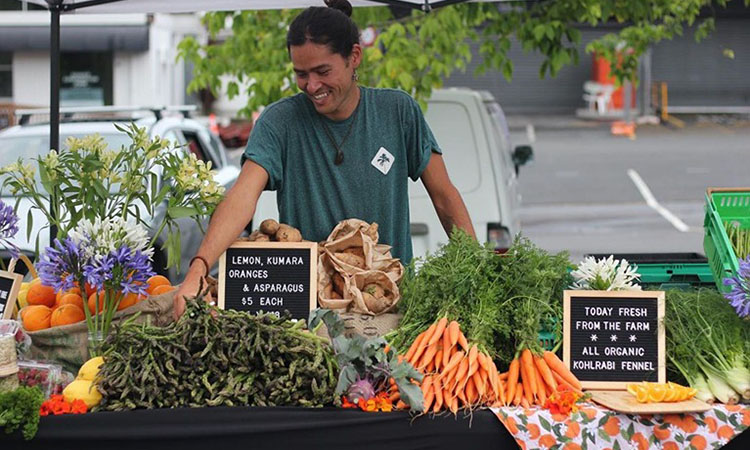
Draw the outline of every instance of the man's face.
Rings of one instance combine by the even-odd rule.
[[[318,112],[333,120],[344,120],[355,110],[358,99],[356,93],[356,83],[353,79],[353,74],[361,59],[361,49],[359,45],[355,45],[351,55],[347,58],[332,52],[328,46],[314,43],[308,41],[303,46],[290,46],[290,54],[296,76],[297,85],[310,99]]]

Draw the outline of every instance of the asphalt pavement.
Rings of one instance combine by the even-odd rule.
[[[573,260],[578,262],[585,253],[653,253],[694,252],[703,253],[704,198],[707,187],[729,187],[750,186],[750,121],[743,118],[719,117],[689,117],[684,128],[661,125],[639,125],[634,139],[612,135],[608,124],[582,121],[570,118],[534,117],[509,118],[514,145],[529,143],[533,145],[535,158],[532,164],[522,167],[519,179],[523,200],[521,212],[523,234],[548,251],[569,251]]]

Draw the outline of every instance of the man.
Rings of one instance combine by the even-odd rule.
[[[379,223],[380,242],[393,246],[393,254],[406,263],[412,258],[408,200],[408,178],[422,180],[443,226],[448,234],[456,226],[475,236],[471,220],[459,193],[450,181],[438,146],[416,102],[404,92],[390,89],[375,89],[358,86],[356,73],[362,58],[358,29],[351,19],[351,5],[345,0],[330,0],[327,7],[312,7],[305,10],[292,22],[287,37],[287,46],[301,93],[279,101],[266,108],[254,127],[244,154],[241,174],[215,212],[197,256],[192,261],[185,280],[175,296],[175,316],[179,317],[184,310],[184,296],[195,295],[201,278],[252,219],[258,198],[264,189],[276,190],[281,222],[297,227],[306,240],[323,241],[338,222],[350,217]]]

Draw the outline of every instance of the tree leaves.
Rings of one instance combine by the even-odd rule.
[[[526,50],[541,54],[544,58],[540,65],[540,76],[556,76],[564,66],[578,62],[578,45],[581,41],[580,22],[595,26],[614,23],[625,24],[616,32],[607,34],[589,44],[585,51],[599,55],[612,62],[612,73],[619,81],[635,78],[639,56],[652,44],[681,35],[684,24],[691,25],[705,6],[726,7],[726,0],[720,0],[713,6],[709,0],[645,0],[637,2],[601,0],[556,0],[551,2],[513,3],[468,3],[439,8],[427,14],[416,11],[397,20],[387,7],[354,8],[353,18],[361,29],[371,26],[379,32],[373,46],[364,49],[360,78],[365,85],[405,89],[423,105],[433,89],[442,86],[444,78],[459,70],[464,70],[471,59],[470,43],[477,43],[482,60],[477,69],[478,75],[495,68],[510,82],[514,64],[506,57],[513,39]],[[178,57],[194,64],[194,78],[188,86],[190,92],[209,87],[216,95],[223,92],[231,99],[244,90],[248,96],[247,106],[239,112],[248,116],[261,107],[297,92],[286,46],[286,30],[299,10],[213,12],[205,15],[203,21],[213,40],[231,30],[231,34],[219,43],[199,44],[194,37],[186,37],[178,46]],[[705,38],[716,26],[710,16],[702,22],[695,33],[696,41]],[[733,57],[729,49],[724,55]]]

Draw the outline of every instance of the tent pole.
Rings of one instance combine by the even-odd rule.
[[[48,5],[51,16],[50,33],[50,56],[51,60],[50,73],[50,139],[49,144],[50,148],[59,151],[59,124],[60,118],[59,114],[60,106],[59,102],[60,86],[60,15],[62,8],[62,0],[46,0]],[[50,241],[49,245],[51,245],[57,235],[57,228],[54,223],[50,223]],[[53,219],[55,218],[56,205],[52,204],[56,196],[51,196],[50,213]]]

